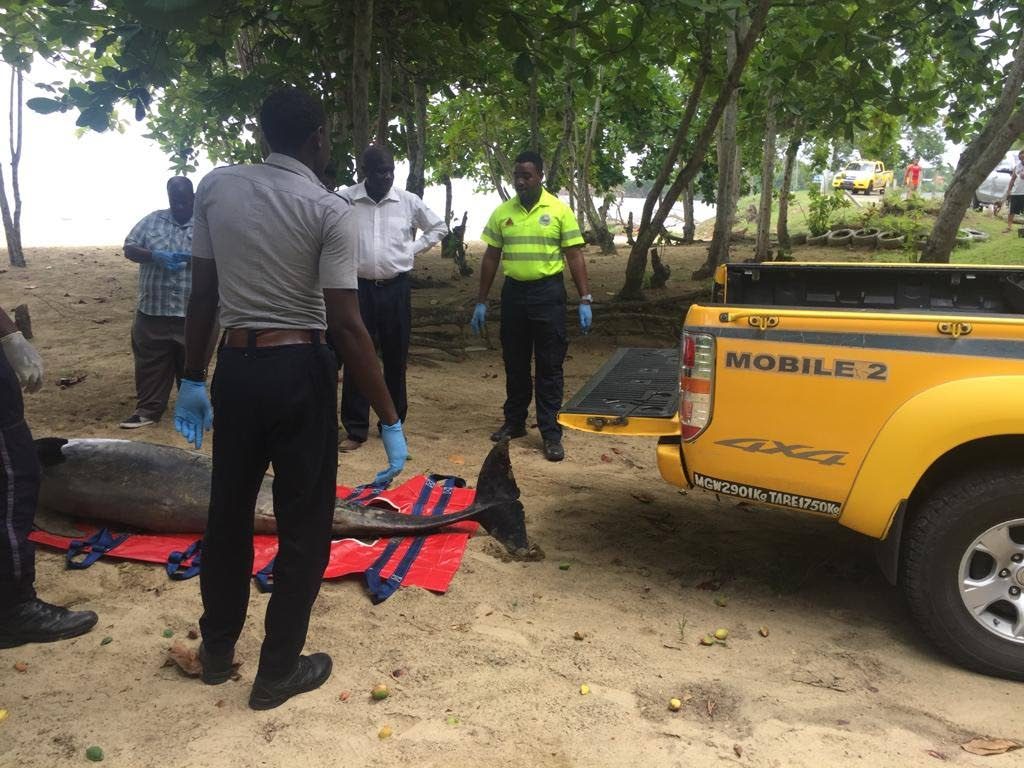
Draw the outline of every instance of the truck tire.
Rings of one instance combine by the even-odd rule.
[[[971,235],[972,239],[979,242],[983,242],[989,240],[990,236],[989,233],[973,228],[968,227],[962,229]]]
[[[1024,681],[1024,467],[1008,466],[976,471],[942,484],[925,499],[906,531],[900,575],[903,590],[911,612],[921,629],[938,647],[958,663],[983,674]]]
[[[825,245],[829,235],[829,231],[820,235],[810,235],[807,237],[806,244],[809,245]]]
[[[865,192],[866,195],[870,195],[873,194],[874,190],[874,185],[873,180],[869,182],[868,186]]]

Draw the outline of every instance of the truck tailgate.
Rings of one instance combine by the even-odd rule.
[[[679,402],[679,349],[622,348],[617,350],[604,366],[563,406],[558,419],[563,426],[583,431],[639,436],[679,436],[678,406]]]

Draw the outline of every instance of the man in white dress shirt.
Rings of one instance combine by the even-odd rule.
[[[357,231],[358,288],[360,309],[364,324],[380,348],[385,381],[401,421],[405,423],[407,410],[406,371],[411,329],[411,288],[409,279],[415,256],[428,250],[441,241],[448,231],[442,219],[429,209],[418,196],[394,187],[394,159],[384,147],[372,145],[362,153],[360,165],[363,181],[338,193],[352,204],[354,226]],[[347,435],[338,447],[342,451],[356,451],[368,437],[370,403],[349,376],[344,376],[340,416]],[[419,238],[412,239],[416,229],[423,231]]]

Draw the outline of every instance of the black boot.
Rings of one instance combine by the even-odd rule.
[[[494,442],[499,442],[505,439],[524,437],[527,433],[524,425],[516,425],[505,423],[496,431],[491,434],[490,439]]]
[[[223,655],[216,655],[211,653],[206,649],[205,644],[201,643],[199,648],[198,655],[202,669],[201,677],[203,682],[208,685],[217,685],[225,682],[232,677],[234,672],[233,659],[233,652]]]
[[[295,670],[283,679],[272,681],[264,679],[258,673],[254,681],[249,701],[250,708],[257,710],[264,710],[277,707],[295,695],[314,690],[324,684],[330,676],[332,669],[332,662],[330,656],[324,653],[317,653],[306,656],[300,656]]]
[[[9,648],[31,643],[51,642],[75,637],[86,633],[94,627],[98,619],[97,614],[92,611],[72,611],[62,607],[49,604],[37,598],[16,605],[0,617],[0,648]]]

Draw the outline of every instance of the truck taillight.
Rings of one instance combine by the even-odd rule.
[[[680,413],[681,435],[684,440],[692,440],[702,433],[710,422],[712,413],[712,390],[715,362],[715,341],[713,335],[694,333],[683,331],[680,379]]]

